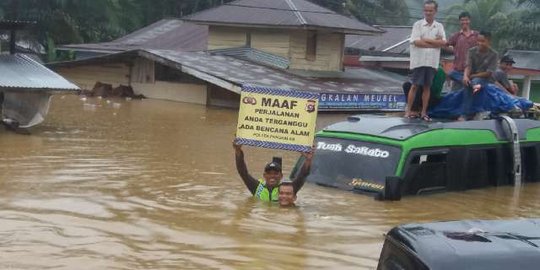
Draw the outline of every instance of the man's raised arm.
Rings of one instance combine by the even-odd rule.
[[[248,173],[247,167],[244,160],[244,154],[242,150],[240,145],[233,141],[233,147],[235,151],[235,155],[236,167],[238,172],[244,183],[251,193],[254,194],[256,190],[258,185],[258,181]]]
[[[303,153],[302,154],[304,158],[304,162],[300,171],[297,176],[293,181],[294,192],[296,193],[301,189],[305,182],[308,175],[309,175],[311,167],[312,160],[314,152],[314,148],[312,148],[309,152]]]

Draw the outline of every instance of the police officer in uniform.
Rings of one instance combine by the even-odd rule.
[[[244,159],[244,154],[240,145],[233,141],[233,147],[235,151],[235,157],[237,170],[244,183],[254,197],[262,201],[269,202],[277,202],[279,197],[279,186],[283,177],[281,165],[273,160],[265,166],[262,178],[256,179],[249,174]],[[310,169],[313,155],[313,149],[310,152],[302,153],[305,159],[302,167],[296,178],[292,179],[292,183],[294,191],[294,196],[299,191],[304,184]]]

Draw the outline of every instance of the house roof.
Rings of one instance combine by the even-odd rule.
[[[247,47],[241,47],[237,48],[233,48],[219,49],[207,51],[211,54],[216,55],[220,55],[231,56],[240,59],[246,60],[257,63],[276,68],[283,69],[288,68],[290,63],[288,59],[284,57],[276,55],[253,48]]]
[[[225,25],[249,27],[265,27],[303,29],[323,29],[337,32],[355,34],[366,34],[381,33],[381,30],[352,18],[347,17],[330,10],[317,5],[305,0],[237,0],[214,8],[206,10],[181,18],[185,20],[203,24],[214,25]]]
[[[131,61],[138,56],[146,58],[182,71],[198,78],[238,93],[243,85],[247,85],[287,89],[293,89],[318,93],[402,93],[401,85],[405,78],[391,73],[378,70],[362,69],[349,70],[345,72],[305,72],[297,71],[293,73],[283,69],[279,69],[224,55],[217,55],[206,52],[182,52],[167,50],[134,50],[126,52],[67,62],[48,64],[52,67],[72,66],[120,61]]]
[[[32,59],[28,56],[20,54],[0,54],[0,75],[0,88],[7,89],[41,90],[78,90],[79,88],[65,79],[61,76]]]
[[[523,69],[527,69],[531,70],[540,71],[540,51],[535,51],[515,50],[510,50],[505,54],[507,54],[513,57],[514,61],[516,62],[513,66],[516,68]]]
[[[148,49],[158,49],[188,51],[194,51],[205,50],[208,36],[208,27],[187,22],[184,22],[178,19],[168,18],[170,19],[163,19],[120,38],[110,42],[79,44],[74,44],[59,46],[59,50],[76,50],[100,52],[107,53],[111,53],[143,48]]]
[[[385,31],[385,32],[380,35],[374,36],[346,35],[345,42],[345,47],[358,49],[364,51],[373,51],[404,54],[409,52],[409,40],[412,29],[412,26],[376,26]]]

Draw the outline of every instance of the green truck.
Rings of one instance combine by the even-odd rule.
[[[505,116],[497,119],[459,122],[453,121],[429,122],[413,119],[373,115],[358,115],[328,126],[316,134],[314,145],[316,149],[310,174],[307,181],[321,185],[373,195],[378,199],[389,200],[399,200],[403,196],[445,191],[457,191],[491,186],[512,185],[520,185],[524,182],[535,182],[540,180],[540,121],[529,119],[515,119]],[[295,167],[300,167],[304,159],[300,158]],[[293,169],[292,177],[298,172]]]

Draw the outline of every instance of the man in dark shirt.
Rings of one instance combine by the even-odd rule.
[[[464,88],[462,82],[464,71],[466,66],[467,54],[469,49],[477,45],[478,32],[471,29],[470,24],[470,14],[467,12],[462,12],[459,16],[460,25],[461,29],[457,32],[452,35],[448,41],[446,49],[448,51],[453,52],[454,56],[453,66],[453,70],[449,73],[449,77],[452,79],[453,83],[452,89],[455,90]]]
[[[498,55],[496,51],[491,48],[491,33],[486,31],[481,31],[478,37],[478,46],[469,49],[468,54],[465,71],[464,70],[463,84],[465,84],[463,106],[463,114],[458,120],[462,121],[466,120],[466,118],[471,116],[471,110],[473,98],[473,94],[481,89],[486,84],[492,81],[492,73],[497,69],[497,61]]]
[[[265,166],[265,167],[262,179],[257,179],[251,176],[248,172],[246,164],[245,165],[244,154],[240,145],[233,141],[233,147],[235,151],[235,157],[237,170],[244,183],[254,197],[262,201],[273,202],[277,202],[279,199],[279,187],[283,178],[281,166],[279,163],[272,161]],[[310,170],[313,154],[313,149],[309,152],[301,154],[305,157],[302,168],[296,178],[292,180],[292,184],[295,196],[304,184],[307,176]]]
[[[515,62],[510,55],[504,55],[501,59],[499,63],[499,68],[493,73],[492,77],[496,85],[513,95],[516,95],[518,91],[518,86],[510,80],[508,78],[508,74],[512,69]]]

